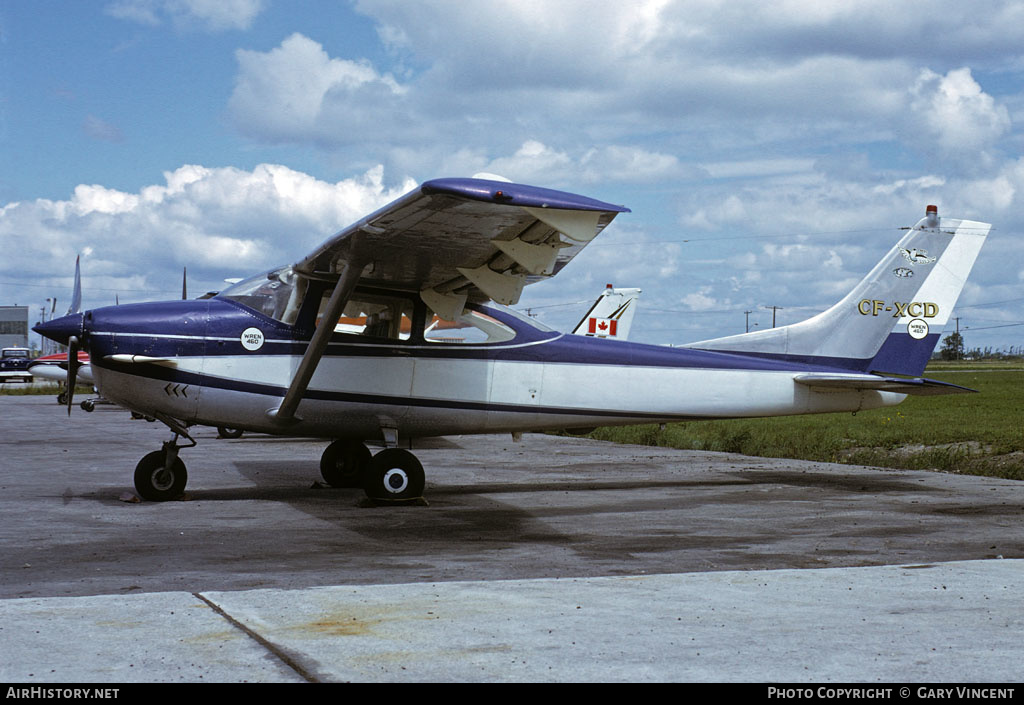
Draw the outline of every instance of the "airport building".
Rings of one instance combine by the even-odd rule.
[[[29,317],[29,306],[0,306],[0,347],[4,348],[11,347],[28,347]]]

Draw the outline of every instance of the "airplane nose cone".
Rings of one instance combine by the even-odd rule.
[[[47,338],[66,345],[71,336],[82,336],[84,329],[83,313],[76,313],[53,319],[33,327],[34,331]]]

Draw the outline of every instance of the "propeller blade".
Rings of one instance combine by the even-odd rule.
[[[67,381],[67,405],[68,415],[70,416],[72,406],[78,368],[81,366],[78,360],[79,341],[76,336],[71,336],[68,341]]]

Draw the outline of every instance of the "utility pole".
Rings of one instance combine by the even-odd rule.
[[[745,311],[744,310],[746,325],[746,330],[745,332],[749,333],[750,331],[749,317],[751,313],[755,312],[754,311],[749,310]]]
[[[776,311],[781,309],[784,307],[772,306],[764,306],[764,308],[773,310],[772,328],[776,328]]]

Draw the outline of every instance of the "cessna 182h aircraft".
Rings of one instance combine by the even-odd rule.
[[[416,437],[576,428],[699,419],[855,411],[900,403],[907,395],[970,391],[920,377],[990,228],[989,224],[940,218],[934,206],[845,298],[823,313],[799,324],[702,342],[679,348],[562,334],[511,310],[526,284],[554,275],[625,208],[564,192],[474,177],[430,181],[335,235],[299,261],[240,282],[210,299],[104,307],[41,324],[36,331],[69,345],[69,388],[73,389],[74,359],[80,346],[87,348],[99,389],[108,399],[167,424],[174,436],[139,462],[133,479],[142,498],[166,501],[182,494],[188,476],[178,451],[196,444],[187,431],[195,424],[331,439],[321,459],[321,474],[333,486],[361,486],[370,498],[399,500],[420,497],[426,484],[422,465],[404,445]],[[424,334],[434,314],[472,327],[458,342],[440,342]],[[322,322],[344,317],[368,317],[360,332],[339,332]],[[385,448],[372,456],[365,441],[383,441]]]

